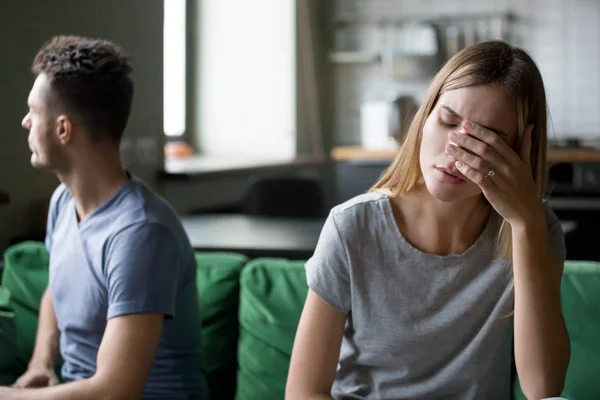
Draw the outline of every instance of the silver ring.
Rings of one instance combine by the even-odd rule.
[[[495,176],[495,171],[492,169],[491,168],[485,177],[487,178],[491,178],[491,177]]]

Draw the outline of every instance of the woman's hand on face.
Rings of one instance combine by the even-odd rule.
[[[464,133],[452,132],[448,135],[450,142],[446,146],[446,153],[454,159],[457,169],[466,177],[479,186],[487,199],[494,208],[513,228],[517,225],[525,225],[533,218],[543,214],[541,203],[536,193],[530,162],[532,124],[527,125],[523,134],[523,139],[520,154],[516,153],[499,135],[477,124],[466,121],[463,125]]]

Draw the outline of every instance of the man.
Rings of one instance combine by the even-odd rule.
[[[89,399],[204,399],[206,390],[200,355],[200,325],[196,286],[196,263],[190,243],[176,215],[167,203],[121,168],[119,144],[129,116],[133,92],[130,63],[118,46],[107,41],[61,35],[45,44],[35,58],[32,69],[36,78],[28,99],[29,111],[21,124],[27,130],[32,166],[54,172],[61,183],[52,196],[48,217],[46,245],[50,253],[50,281],[41,303],[36,344],[27,372],[10,388],[0,388],[0,399],[46,400]],[[66,383],[58,385],[53,370],[60,350],[63,359],[62,376]]]

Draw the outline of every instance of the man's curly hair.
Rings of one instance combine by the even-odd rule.
[[[43,74],[49,78],[54,97],[67,113],[75,113],[83,122],[96,140],[109,140],[118,145],[125,129],[130,112],[134,89],[133,81],[130,76],[132,69],[128,57],[118,45],[109,41],[77,36],[56,36],[44,44],[33,61],[32,72],[37,76]]]

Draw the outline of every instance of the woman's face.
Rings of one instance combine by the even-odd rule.
[[[455,160],[445,152],[445,147],[449,142],[448,133],[453,132],[464,133],[462,125],[466,120],[491,130],[502,137],[513,149],[518,139],[517,124],[517,109],[514,100],[501,88],[497,86],[472,86],[445,92],[440,96],[436,105],[427,119],[424,126],[420,151],[420,166],[428,191],[436,198],[442,201],[451,202],[463,200],[481,194],[481,188],[460,173],[455,166]]]

